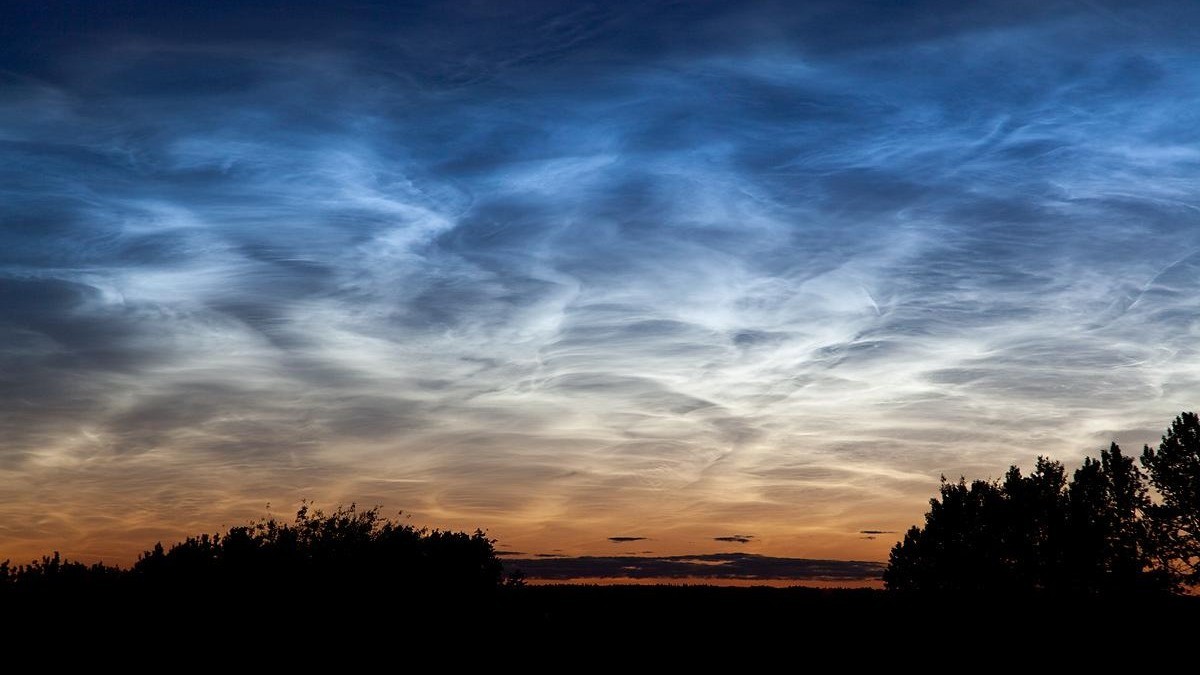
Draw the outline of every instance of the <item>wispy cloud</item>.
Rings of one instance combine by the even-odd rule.
[[[718,553],[689,556],[619,556],[615,557],[599,556],[568,557],[551,560],[517,559],[505,561],[506,569],[519,570],[531,579],[552,580],[565,580],[595,578],[678,579],[788,581],[866,581],[879,579],[884,565],[874,562],[773,557],[744,553]]]
[[[1193,102],[1200,93],[1189,3],[914,3],[850,15],[841,4],[620,4],[581,9],[536,3],[294,12],[284,18],[249,7],[188,17],[150,3],[122,16],[95,9],[9,3],[0,19],[0,537],[13,556],[62,544],[72,555],[125,556],[148,538],[180,536],[304,497],[386,504],[429,524],[489,528],[507,544],[529,551],[570,542],[577,553],[633,522],[666,547],[711,540],[713,532],[755,531],[762,551],[882,558],[890,541],[863,542],[855,524],[871,521],[885,535],[916,520],[939,475],[992,475],[1041,453],[1075,456],[1109,441],[1152,442],[1173,413],[1195,406],[1200,361],[1194,338],[1200,251]]]

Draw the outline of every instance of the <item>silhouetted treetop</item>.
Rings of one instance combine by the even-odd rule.
[[[1024,477],[1018,467],[1011,467],[1002,481],[942,482],[938,497],[931,500],[924,526],[911,528],[891,552],[884,580],[888,589],[932,593],[1012,592],[1016,593],[1128,594],[1134,592],[1178,590],[1182,584],[1200,582],[1200,423],[1194,413],[1183,413],[1173,424],[1157,450],[1145,447],[1142,458],[1145,473],[1114,443],[1097,458],[1087,458],[1068,481],[1062,464],[1039,456],[1033,473]]]
[[[378,508],[359,510],[353,505],[327,513],[303,505],[291,523],[270,519],[234,527],[223,533],[198,535],[165,548],[161,542],[142,554],[130,570],[63,561],[57,553],[27,565],[0,564],[0,591],[24,593],[43,592],[70,593],[119,587],[126,591],[160,594],[205,592],[225,595],[252,594],[260,596],[368,594],[380,597],[433,593],[458,597],[479,596],[497,588],[503,582],[503,568],[490,540],[480,531],[470,533],[422,529],[381,517]]]
[[[1159,499],[1148,507],[1149,519],[1160,565],[1187,583],[1194,584],[1200,583],[1200,420],[1196,413],[1184,412],[1176,418],[1156,449],[1145,445],[1141,460],[1149,475],[1149,482]]]

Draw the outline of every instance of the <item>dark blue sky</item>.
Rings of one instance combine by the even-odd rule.
[[[173,537],[304,498],[382,503],[429,524],[488,528],[514,549],[617,554],[608,536],[645,536],[658,555],[728,550],[712,537],[753,533],[738,551],[882,559],[891,538],[862,539],[861,529],[898,530],[917,520],[940,475],[990,476],[1042,452],[1071,461],[1115,438],[1133,446],[1149,441],[1200,393],[1200,210],[1200,4],[1095,2],[649,2],[627,3],[9,2],[0,11],[0,542],[15,555],[60,545],[73,555],[120,558],[149,537]]]

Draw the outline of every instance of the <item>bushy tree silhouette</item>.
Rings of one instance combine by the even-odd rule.
[[[480,530],[472,534],[422,529],[381,518],[377,508],[363,511],[352,505],[327,514],[304,505],[290,524],[272,519],[232,528],[222,535],[192,537],[165,550],[159,545],[143,554],[130,571],[137,581],[154,586],[214,587],[265,594],[295,592],[337,594],[364,592],[375,594],[396,592],[477,594],[497,588],[502,580],[502,564],[493,551],[492,543]]]
[[[1194,412],[1184,412],[1176,418],[1156,449],[1145,445],[1141,460],[1149,475],[1149,481],[1160,499],[1148,507],[1150,525],[1157,558],[1164,571],[1176,577],[1183,583],[1200,584],[1200,419]]]
[[[1134,462],[1133,457],[1123,455],[1119,446],[1113,443],[1108,450],[1102,452],[1099,460],[1088,458],[1075,473],[1069,489],[1069,520],[1070,530],[1064,562],[1071,573],[1072,590],[1105,592],[1161,586],[1164,581],[1153,566],[1150,532],[1145,515],[1151,504],[1143,475]]]
[[[1181,584],[1200,582],[1200,422],[1195,414],[1185,413],[1177,418],[1157,451],[1146,447],[1142,459],[1146,474],[1114,443],[1097,458],[1087,458],[1068,483],[1063,465],[1040,456],[1033,472],[1025,477],[1014,465],[1000,482],[942,483],[939,497],[932,500],[923,527],[912,527],[892,550],[884,579],[888,589],[930,593],[1065,593],[1107,595],[1178,590]],[[1160,498],[1153,501],[1146,479]]]
[[[64,560],[56,550],[52,555],[33,561],[26,565],[13,566],[9,560],[0,561],[0,594],[11,593],[36,594],[46,596],[54,596],[87,593],[97,590],[106,590],[114,588],[122,582],[123,570],[100,563],[89,565],[78,562]]]
[[[1010,467],[1000,488],[1001,500],[996,502],[996,508],[984,516],[999,521],[993,525],[1000,533],[994,545],[998,547],[999,560],[1004,569],[998,578],[1007,589],[1017,590],[1029,588],[1060,588],[1063,583],[1065,548],[1064,535],[1068,529],[1066,504],[1067,500],[1065,472],[1062,464],[1040,456],[1030,476],[1022,476],[1018,467]]]
[[[924,528],[912,527],[892,551],[884,579],[889,588],[915,591],[932,592],[985,590],[1002,583],[1007,571],[1001,555],[1001,522],[992,516],[1003,506],[1004,496],[997,484],[983,481],[974,481],[968,485],[962,478],[956,483],[947,482],[943,476],[939,498],[932,499]]]
[[[200,594],[212,598],[252,598],[277,600],[297,597],[327,599],[353,596],[361,598],[436,597],[446,601],[485,597],[503,583],[503,568],[490,540],[480,531],[470,533],[421,529],[381,517],[378,508],[359,510],[353,505],[327,514],[303,505],[291,524],[270,519],[231,528],[223,534],[198,535],[166,548],[160,543],[142,554],[129,570],[98,564],[90,566],[62,560],[58,553],[26,565],[0,564],[0,593],[43,596],[50,594],[83,594],[119,589],[124,596],[167,598]]]

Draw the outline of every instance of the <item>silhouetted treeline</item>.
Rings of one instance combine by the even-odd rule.
[[[1108,595],[1175,592],[1200,581],[1200,420],[1193,412],[1177,416],[1156,450],[1145,446],[1139,464],[1114,444],[1097,458],[1087,458],[1068,480],[1063,464],[1041,457],[1028,477],[1014,465],[1001,481],[943,482],[939,497],[931,500],[924,527],[912,527],[892,550],[883,581],[890,590],[927,593],[1034,593]]]
[[[229,529],[226,533],[191,537],[166,549],[160,544],[142,554],[129,570],[101,564],[87,565],[62,560],[57,553],[26,565],[0,564],[0,597],[70,597],[119,591],[122,598],[135,597],[280,598],[388,597],[436,594],[442,598],[482,597],[495,590],[504,582],[502,564],[495,554],[492,541],[483,534],[420,529],[381,517],[377,509],[359,510],[352,506],[326,514],[304,505],[290,524],[271,519]]]

